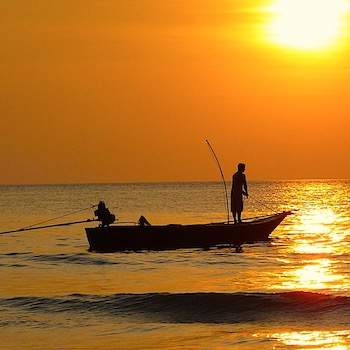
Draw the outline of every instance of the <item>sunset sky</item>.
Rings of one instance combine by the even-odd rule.
[[[183,181],[221,180],[205,139],[209,140],[221,162],[226,178],[230,179],[238,162],[245,162],[248,180],[301,179],[310,178],[350,178],[350,3],[343,0],[183,0],[172,1],[151,0],[1,0],[0,5],[0,58],[1,62],[0,101],[1,132],[0,180],[1,184],[114,182]]]

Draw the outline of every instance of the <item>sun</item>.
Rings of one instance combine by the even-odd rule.
[[[349,9],[349,1],[345,0],[278,0],[270,7],[273,17],[270,29],[270,33],[273,41],[288,47],[309,50],[327,47],[333,44],[340,35],[344,21],[345,14]]]

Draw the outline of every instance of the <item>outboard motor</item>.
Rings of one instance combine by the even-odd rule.
[[[109,209],[108,209],[103,201],[100,201],[98,205],[98,209],[94,211],[95,217],[96,215],[98,219],[101,223],[100,226],[102,227],[106,227],[115,222],[116,219],[114,214],[110,213]]]

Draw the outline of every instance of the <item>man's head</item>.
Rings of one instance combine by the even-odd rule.
[[[245,164],[241,163],[239,163],[238,166],[238,171],[240,172],[244,172],[245,170]]]

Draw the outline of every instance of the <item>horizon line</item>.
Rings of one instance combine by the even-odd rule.
[[[36,183],[0,183],[0,186],[50,186],[73,185],[100,185],[123,184],[148,184],[185,183],[222,183],[222,180],[185,180],[183,181],[118,181],[112,182],[108,181],[104,182],[74,182]],[[248,180],[248,183],[261,182],[278,182],[317,181],[349,181],[350,178],[296,178],[294,179],[280,179]],[[227,182],[231,182],[231,180],[224,180]]]

